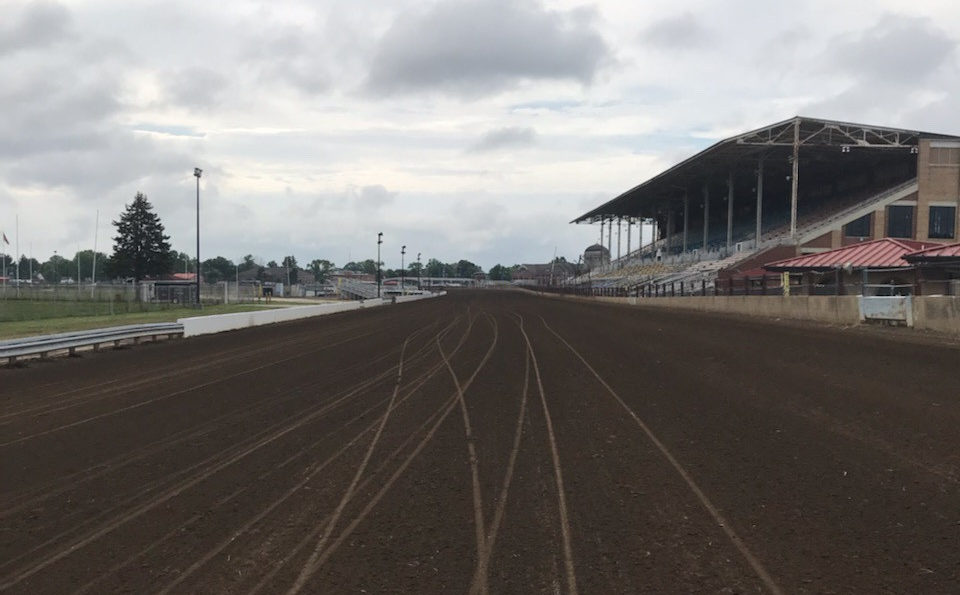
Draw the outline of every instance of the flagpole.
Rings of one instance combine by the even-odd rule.
[[[95,228],[92,270],[91,287],[91,300],[95,299],[96,277],[97,240],[98,238],[99,214],[99,208],[96,212]]]
[[[19,245],[19,216],[17,213],[16,218],[16,253],[17,258],[16,263],[17,293],[17,297],[20,298],[20,260],[19,256],[20,252]]]

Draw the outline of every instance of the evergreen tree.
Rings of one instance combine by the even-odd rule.
[[[138,192],[133,201],[121,215],[119,221],[114,221],[118,234],[114,239],[115,244],[113,257],[114,271],[118,276],[131,277],[138,281],[150,276],[161,276],[169,273],[171,269],[169,236],[164,235],[164,227],[146,196]]]

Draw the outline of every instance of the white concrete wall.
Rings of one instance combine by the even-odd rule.
[[[298,306],[229,314],[183,318],[178,320],[184,327],[184,337],[215,333],[324,315],[340,312],[369,308],[390,304],[392,299],[386,298],[359,301],[335,302],[316,305]],[[396,303],[406,303],[446,295],[446,292],[417,295],[396,296]]]
[[[183,318],[178,320],[184,327],[184,337],[215,333],[244,328],[330,314],[334,313],[374,307],[384,305],[384,300],[371,300],[289,307],[229,314]]]
[[[414,294],[409,295],[397,296],[395,297],[396,303],[403,303],[425,299],[433,298],[439,296],[446,295],[446,292],[440,292],[436,293]]]

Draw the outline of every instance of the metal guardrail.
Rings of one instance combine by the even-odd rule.
[[[183,335],[183,324],[174,323],[154,323],[122,326],[75,332],[47,335],[0,341],[0,360],[6,359],[9,365],[15,363],[17,358],[34,355],[45,357],[51,352],[67,350],[72,355],[78,347],[92,347],[97,348],[102,344],[112,343],[116,345],[125,340],[138,340],[144,337]]]

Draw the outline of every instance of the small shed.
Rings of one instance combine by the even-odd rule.
[[[960,295],[960,243],[944,245],[939,245],[921,250],[905,255],[904,259],[917,268],[923,295]]]
[[[918,280],[914,265],[905,259],[906,255],[933,247],[937,244],[902,239],[882,238],[877,240],[854,244],[833,250],[799,256],[766,264],[762,269],[772,272],[797,274],[801,276],[800,283],[805,286],[818,287],[829,287],[827,293],[862,293],[863,285],[882,285],[901,288],[905,292],[911,293]]]

